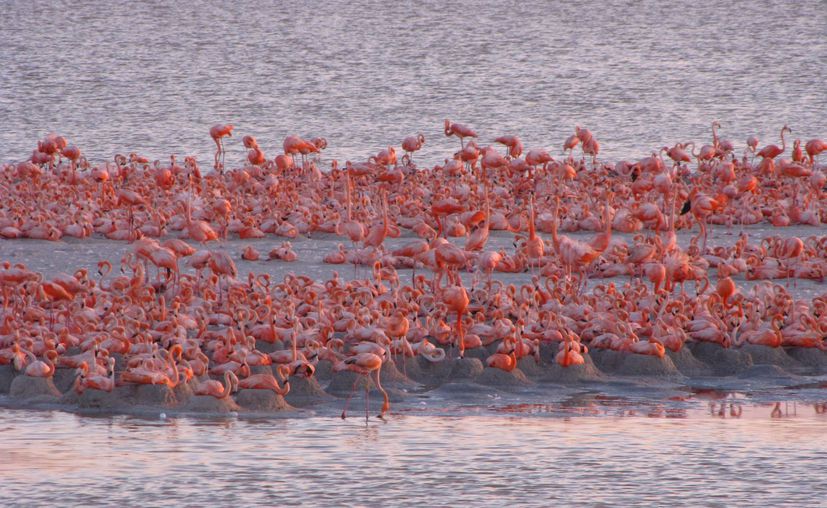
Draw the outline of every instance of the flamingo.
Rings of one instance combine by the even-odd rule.
[[[284,396],[288,394],[290,390],[289,374],[291,369],[290,365],[282,364],[277,369],[279,376],[283,381],[283,385],[280,385],[277,379],[271,374],[253,374],[237,381],[238,388],[243,389],[257,389],[270,390],[274,392],[278,395]],[[225,380],[225,386],[228,384]],[[227,374],[231,374],[229,371]]]
[[[815,167],[815,157],[827,150],[827,141],[820,139],[812,139],[807,141],[805,145],[805,150],[808,155],[810,164],[811,166]]]
[[[449,311],[455,312],[457,317],[456,326],[457,343],[459,350],[459,357],[463,359],[465,350],[464,339],[464,334],[462,324],[462,318],[470,302],[467,292],[460,281],[458,285],[446,287],[443,291],[443,301],[447,306]]]
[[[477,134],[474,130],[464,125],[458,123],[454,123],[447,119],[444,122],[444,132],[447,137],[456,136],[460,139],[462,149],[464,149],[464,138],[469,137],[476,138]]]
[[[791,134],[792,132],[790,128],[786,124],[781,128],[780,134],[782,145],[780,148],[776,145],[771,144],[766,146],[756,153],[757,155],[765,159],[773,159],[785,152],[786,144],[784,134],[786,132]]]
[[[489,356],[486,360],[486,366],[496,368],[508,372],[512,372],[517,366],[517,361],[515,351],[515,340],[512,336],[503,340],[501,344],[504,347],[505,351],[498,350],[497,352]]]
[[[388,394],[382,386],[380,380],[380,373],[383,361],[381,357],[373,353],[365,352],[347,358],[335,364],[334,369],[335,372],[350,371],[365,377],[366,378],[372,378],[376,387],[383,396],[383,404],[378,418],[383,419],[390,407],[389,398]],[[366,410],[365,419],[367,424],[368,418],[368,408],[367,397],[369,388],[367,383],[365,387],[366,393]],[[346,418],[347,404],[341,415],[342,420]]]
[[[217,124],[210,128],[210,135],[215,143],[217,148],[216,148],[214,168],[217,170],[223,170],[224,166],[224,155],[223,138],[232,136],[233,124]]]
[[[495,142],[505,145],[507,148],[507,152],[506,150],[508,156],[514,158],[520,157],[523,151],[523,144],[518,136],[502,136],[495,139]]]
[[[196,383],[193,387],[193,392],[195,395],[210,396],[220,399],[227,399],[233,391],[238,388],[239,380],[235,373],[227,370],[224,374],[224,380],[223,384],[219,381],[210,379]]]
[[[569,158],[571,159],[574,148],[580,143],[580,139],[577,134],[573,134],[568,137],[564,142],[563,147],[563,152],[564,156],[567,149],[569,152]]]
[[[413,153],[421,149],[425,143],[425,136],[421,133],[419,133],[415,136],[409,136],[404,139],[401,144],[403,149],[406,153],[406,160],[404,157],[402,161],[412,165],[413,160]]]
[[[584,356],[580,353],[579,348],[572,346],[573,342],[571,332],[565,330],[565,341],[561,344],[561,348],[555,357],[557,364],[563,367],[568,367],[576,365],[583,365],[585,362]]]
[[[97,374],[90,374],[88,364],[84,361],[78,371],[78,376],[75,383],[75,389],[77,393],[81,394],[87,389],[92,389],[107,392],[113,392],[115,385],[115,359],[110,357],[107,362],[107,369],[108,375],[104,376]]]
[[[558,229],[560,201],[559,197],[555,197],[554,220],[552,224],[552,239],[555,250],[560,258],[566,269],[566,273],[570,277],[575,268],[580,272],[580,284],[585,284],[585,272],[587,267],[600,256],[600,253],[589,244],[564,236],[558,236]]]

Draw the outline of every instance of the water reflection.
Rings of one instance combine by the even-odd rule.
[[[720,418],[724,418],[728,416],[734,418],[740,418],[743,413],[743,405],[739,403],[728,403],[724,402],[720,403],[714,402],[709,402],[709,411],[710,415],[719,417]]]
[[[333,416],[285,420],[172,418],[160,425],[156,420],[120,416],[87,418],[58,412],[8,411],[0,413],[0,476],[3,480],[4,498],[33,506],[76,498],[87,504],[145,505],[160,501],[190,505],[242,504],[381,505],[480,505],[497,498],[498,503],[531,506],[561,505],[574,499],[587,504],[701,504],[692,492],[725,493],[720,505],[750,505],[758,496],[774,504],[807,505],[808,496],[801,484],[804,477],[814,488],[822,483],[812,476],[812,468],[827,451],[827,443],[822,439],[826,402],[810,403],[795,401],[754,404],[733,399],[641,405],[611,396],[606,407],[593,400],[583,410],[598,411],[598,416],[577,416],[572,403],[508,404],[479,416],[394,415],[387,424],[364,426],[363,422],[343,421]],[[730,417],[732,408],[740,408],[743,417]],[[761,475],[744,475],[744,464]],[[600,485],[599,489],[584,490],[584,485]],[[725,418],[717,416],[721,406],[725,408]]]
[[[705,407],[687,404],[679,405],[649,401],[643,401],[620,397],[607,397],[604,401],[597,397],[585,398],[574,398],[558,403],[518,403],[487,407],[494,414],[505,414],[535,416],[554,416],[561,417],[582,416],[630,418],[701,418],[711,416],[718,419],[733,418],[764,419],[794,418],[799,416],[799,408],[813,409],[805,415],[820,415],[827,414],[827,402],[812,402],[790,401],[766,403],[756,403],[748,401],[743,395],[732,392],[717,392],[709,401],[710,393],[702,390],[698,399],[707,401]],[[680,398],[681,403],[691,402],[690,398]]]

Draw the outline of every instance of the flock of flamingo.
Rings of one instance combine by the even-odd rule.
[[[236,169],[225,169],[225,140],[233,135],[233,125],[216,125],[209,131],[217,147],[212,171],[203,172],[194,157],[151,162],[135,152],[95,166],[61,135],[50,135],[39,141],[30,159],[0,169],[0,237],[44,239],[103,237],[132,244],[121,260],[101,259],[98,268],[50,277],[5,260],[0,268],[0,392],[22,402],[55,402],[115,410],[137,404],[200,411],[276,410],[349,396],[364,387],[367,418],[371,391],[382,396],[381,418],[388,413],[391,399],[458,380],[506,387],[546,380],[594,380],[606,374],[724,375],[763,363],[815,372],[826,367],[827,295],[797,300],[788,288],[800,278],[822,281],[827,271],[827,236],[772,235],[752,241],[748,234],[733,235],[732,245],[707,245],[710,227],[820,225],[827,219],[823,192],[827,178],[817,158],[827,147],[824,140],[795,141],[788,157],[785,125],[778,146],[750,137],[743,152],[719,136],[714,122],[710,144],[676,143],[637,161],[599,162],[599,142],[588,129],[577,127],[556,159],[542,147],[525,151],[518,136],[497,137],[486,147],[472,128],[445,120],[444,134],[459,138],[459,150],[434,168],[418,168],[413,159],[426,140],[421,134],[403,139],[400,152],[390,146],[364,161],[321,168],[326,140],[288,136],[279,155],[269,159],[253,136],[242,137],[248,158]],[[274,281],[268,274],[239,274],[234,259],[257,260],[263,256],[250,244],[228,255],[226,239],[282,238],[266,256],[276,262],[300,261],[290,241],[300,236],[341,239],[337,249],[324,255],[324,263],[356,265],[353,279],[334,275],[324,281],[296,272]],[[513,236],[512,249],[494,249],[488,245],[490,231]],[[679,245],[677,231],[698,229],[686,246]],[[593,232],[587,241],[565,235],[580,231]],[[510,282],[502,272],[521,274],[523,283]]]

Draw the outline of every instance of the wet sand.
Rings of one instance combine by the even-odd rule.
[[[494,399],[499,403],[493,409],[515,404],[544,404],[560,398],[586,394],[621,397],[675,408],[692,399],[695,390],[719,393],[721,399],[747,397],[740,402],[763,403],[777,400],[819,403],[825,398],[823,389],[827,386],[827,353],[797,348],[763,349],[757,346],[726,350],[713,344],[690,344],[678,354],[661,358],[606,350],[587,355],[585,365],[563,368],[556,364],[541,363],[532,370],[518,368],[511,372],[486,367],[477,359],[448,359],[436,365],[428,379],[430,384],[415,381],[404,374],[404,361],[385,364],[383,385],[390,395],[392,415],[411,413],[439,414],[460,407],[478,406],[489,407]],[[73,411],[87,414],[125,414],[156,416],[162,413],[167,417],[190,415],[213,416],[229,413],[254,417],[283,417],[334,416],[340,414],[348,398],[351,416],[364,415],[364,398],[367,390],[371,418],[378,410],[382,398],[373,383],[350,372],[341,372],[322,378],[291,378],[291,392],[283,398],[262,390],[242,390],[226,401],[204,396],[184,397],[164,386],[119,385],[112,394],[89,389],[80,396],[70,389],[61,394],[51,380],[38,379],[38,383],[25,383],[20,375],[12,380],[8,389],[0,392],[0,407]],[[798,361],[795,357],[806,357],[809,363]],[[535,359],[520,360],[534,364]]]

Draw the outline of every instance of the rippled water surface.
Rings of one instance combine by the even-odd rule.
[[[704,415],[689,419],[606,416],[576,418],[493,416],[394,416],[387,425],[320,417],[283,420],[244,420],[141,419],[126,417],[89,418],[62,413],[0,413],[0,475],[5,499],[21,504],[150,506],[267,505],[461,506],[487,504],[500,506],[617,505],[754,506],[757,498],[777,506],[811,506],[827,485],[817,469],[827,451],[823,433],[827,419],[802,405],[797,416],[769,417],[769,409],[759,408],[736,419]]]
[[[486,144],[504,133],[520,133],[526,146],[559,149],[576,124],[589,126],[601,141],[602,153],[611,159],[639,157],[666,144],[691,140],[709,142],[711,120],[722,120],[721,134],[742,146],[748,134],[758,134],[763,142],[777,142],[779,129],[786,121],[802,140],[827,133],[825,62],[827,58],[827,19],[823,2],[745,1],[640,2],[602,1],[600,7],[576,2],[541,1],[501,2],[438,2],[300,1],[172,2],[11,0],[4,2],[0,26],[0,118],[0,160],[22,159],[32,151],[35,141],[51,130],[63,133],[93,159],[108,159],[116,152],[138,151],[154,158],[194,153],[210,161],[213,146],[207,130],[213,123],[235,123],[237,135],[254,134],[271,157],[287,134],[323,135],[331,142],[325,158],[360,159],[421,130],[427,138],[423,161],[439,162],[458,145],[440,132],[445,117],[474,126]],[[228,162],[242,159],[240,139],[229,145]]]
[[[669,6],[662,2],[503,2],[269,2],[246,0],[231,2],[34,1],[8,0],[0,5],[0,161],[25,159],[43,135],[53,130],[65,135],[92,160],[109,159],[114,153],[135,151],[155,158],[192,153],[209,162],[213,147],[207,131],[213,123],[234,123],[237,135],[228,145],[228,165],[242,161],[240,135],[255,134],[271,158],[286,135],[326,136],[330,144],[323,159],[361,159],[418,131],[428,138],[420,158],[436,163],[456,149],[456,139],[446,139],[440,130],[446,117],[475,127],[486,144],[501,134],[519,133],[527,147],[559,148],[576,123],[590,127],[601,141],[602,156],[611,159],[639,157],[666,144],[692,140],[709,142],[711,120],[721,120],[721,134],[741,147],[750,133],[777,144],[778,129],[787,122],[801,139],[827,135],[827,18],[823,2],[690,2]],[[427,506],[677,505],[814,506],[827,487],[820,470],[825,451],[824,387],[818,383],[785,393],[760,381],[738,380],[729,384],[766,390],[743,405],[731,396],[726,404],[673,396],[676,386],[652,393],[618,385],[602,386],[603,399],[547,390],[512,397],[492,392],[437,394],[424,410],[414,402],[393,406],[390,422],[337,419],[341,403],[286,419],[101,416],[80,416],[56,411],[0,410],[0,498],[3,506],[111,504],[119,506],[308,505]],[[5,257],[26,260],[46,271],[55,268],[31,251],[38,242],[6,246]],[[81,259],[84,247],[69,243],[62,254]]]

